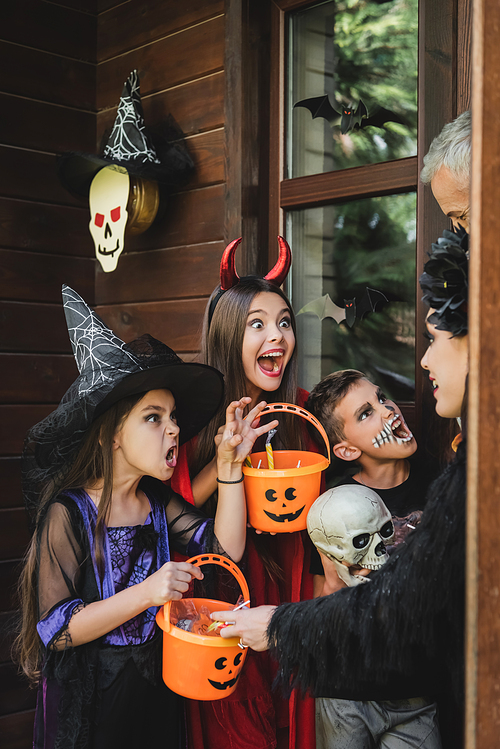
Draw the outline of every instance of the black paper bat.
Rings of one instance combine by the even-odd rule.
[[[297,314],[301,314],[309,312],[315,315],[321,320],[331,316],[338,324],[345,321],[348,326],[352,327],[356,320],[361,320],[369,313],[377,311],[377,306],[389,302],[387,298],[382,292],[366,287],[365,292],[358,302],[356,299],[344,300],[344,307],[340,307],[333,302],[328,294],[321,297],[310,302],[300,309]]]
[[[335,102],[336,109],[331,105],[328,94],[303,100],[296,103],[294,107],[304,107],[310,111],[313,119],[318,118],[323,118],[327,120],[332,128],[340,123],[341,134],[345,134],[353,130],[371,126],[383,128],[384,124],[389,121],[406,124],[402,118],[395,113],[380,106],[375,108],[370,116],[364,102],[360,99],[357,106],[345,106]]]

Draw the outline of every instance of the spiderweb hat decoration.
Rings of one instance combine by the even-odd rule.
[[[156,132],[154,135],[146,129],[140,94],[140,84],[138,72],[133,70],[124,85],[114,125],[102,155],[95,155],[80,153],[66,153],[59,158],[59,172],[61,180],[68,190],[86,197],[93,179],[99,170],[109,165],[122,166],[132,176],[154,181],[173,188],[185,181],[192,173],[193,163],[182,141],[182,133],[172,121],[168,123],[163,136]]]
[[[94,420],[116,402],[127,396],[157,389],[169,389],[175,398],[181,443],[186,442],[203,428],[217,411],[223,398],[223,378],[220,372],[209,366],[196,363],[184,363],[169,347],[147,334],[129,343],[123,341],[114,334],[76,292],[67,286],[63,286],[63,302],[71,344],[80,375],[64,395],[57,409],[31,429],[27,434],[23,454],[23,489],[28,510],[36,508],[41,487],[53,480],[56,488],[59,479],[63,477],[73,462],[86,432]]]
[[[171,127],[170,140],[157,134],[155,138],[145,129],[139,86],[139,77],[137,71],[133,71],[125,82],[115,122],[102,156],[77,153],[63,154],[59,160],[59,172],[62,182],[70,191],[89,197],[91,217],[89,227],[95,246],[96,256],[105,272],[114,271],[124,247],[125,230],[130,234],[138,234],[149,228],[157,214],[160,201],[159,184],[164,194],[185,181],[192,171],[193,163],[183,143],[182,134],[178,128]]]
[[[440,330],[449,331],[454,336],[464,336],[468,331],[468,263],[469,255],[468,244],[469,236],[465,229],[461,227],[455,231],[443,230],[443,235],[432,246],[428,261],[424,264],[424,271],[419,280],[423,295],[422,300],[434,311],[427,319]]]
[[[229,244],[222,255],[220,269],[220,285],[212,297],[210,304],[208,316],[208,323],[210,324],[216,307],[223,294],[230,289],[238,285],[244,285],[246,281],[256,278],[256,276],[246,276],[240,278],[235,269],[235,251],[243,239],[240,237]],[[290,247],[283,237],[278,236],[279,254],[278,260],[273,268],[264,278],[277,286],[281,286],[285,279],[291,266],[292,258]]]

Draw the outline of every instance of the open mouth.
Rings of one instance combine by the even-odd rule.
[[[218,682],[208,679],[208,680],[213,687],[219,690],[225,690],[235,685],[238,679],[240,674],[238,673],[234,678],[226,682]]]
[[[258,358],[258,364],[260,368],[267,376],[276,377],[280,376],[282,371],[284,351],[279,350],[266,353]]]
[[[168,450],[166,457],[166,461],[167,465],[171,468],[175,468],[177,460],[176,459],[176,448],[177,447],[173,446]]]
[[[378,448],[386,444],[397,443],[395,444],[401,445],[409,442],[413,439],[413,435],[406,425],[402,416],[397,414],[386,423],[384,427],[372,440],[374,446]]]

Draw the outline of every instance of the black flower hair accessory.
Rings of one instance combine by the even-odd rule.
[[[424,264],[424,271],[419,280],[423,295],[422,300],[431,308],[435,310],[428,319],[437,329],[449,331],[453,337],[466,335],[468,331],[468,265],[469,253],[468,246],[469,234],[461,227],[455,231],[445,230],[442,236],[432,246],[428,261]]]

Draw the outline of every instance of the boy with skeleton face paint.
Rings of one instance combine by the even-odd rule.
[[[394,541],[389,553],[418,525],[424,507],[426,490],[431,478],[425,470],[414,471],[408,459],[417,451],[417,443],[407,425],[397,404],[387,398],[379,387],[368,380],[363,373],[357,370],[342,370],[329,375],[314,387],[309,396],[306,406],[322,423],[328,435],[332,451],[339,459],[356,464],[358,470],[342,477],[338,483],[369,487],[376,491],[390,511],[395,530]],[[329,594],[344,586],[330,560],[322,555],[322,564],[318,555],[313,553],[311,571],[315,576],[315,596]]]

